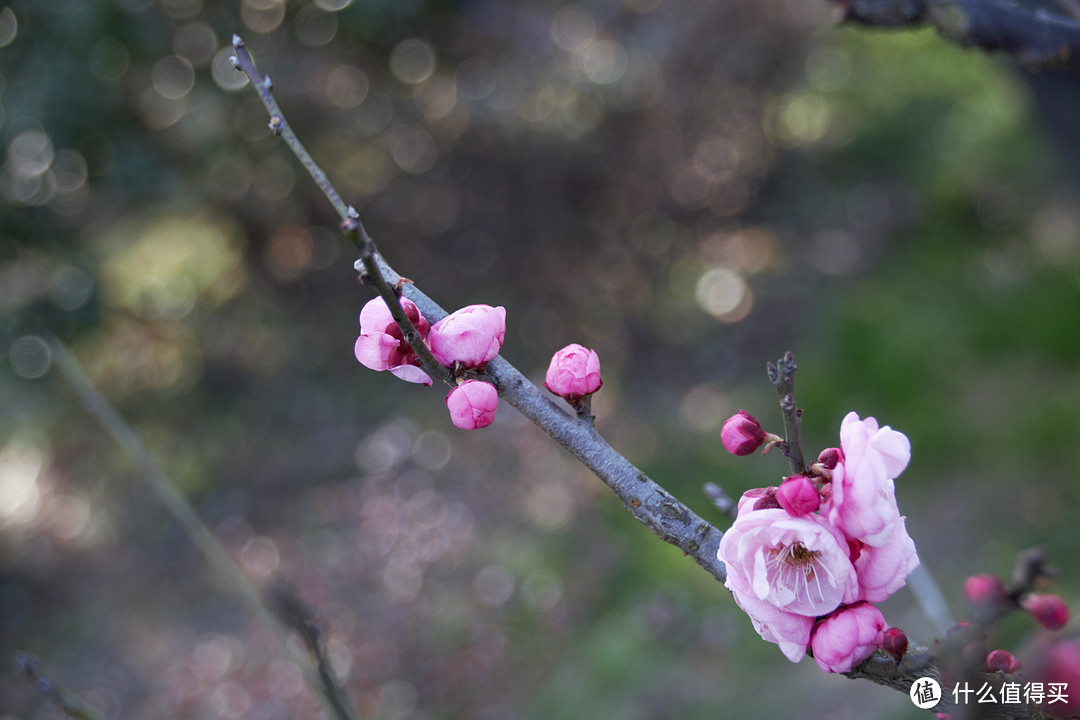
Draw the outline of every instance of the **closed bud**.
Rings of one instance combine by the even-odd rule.
[[[1060,597],[1050,594],[1032,594],[1025,597],[1021,602],[1021,607],[1033,616],[1037,622],[1045,628],[1051,630],[1058,630],[1065,626],[1069,619],[1069,609]]]
[[[600,364],[597,352],[575,343],[566,346],[554,354],[550,362],[545,379],[545,386],[552,392],[571,403],[595,392],[601,387]]]
[[[963,587],[963,592],[968,601],[975,606],[989,606],[1006,604],[1008,598],[1008,594],[1002,582],[997,576],[990,574],[983,574],[970,577],[965,580]]]
[[[883,634],[882,648],[891,655],[899,662],[905,653],[908,647],[908,640],[906,634],[899,628],[892,627],[885,630]]]
[[[454,425],[462,429],[478,429],[490,425],[494,418],[498,404],[498,392],[493,384],[475,380],[469,380],[451,389],[446,399],[446,404]]]
[[[1007,674],[1011,674],[1019,671],[1022,667],[1020,662],[1008,650],[999,649],[991,652],[987,655],[985,666],[987,672],[1001,672]]]
[[[737,414],[725,421],[721,430],[721,441],[726,450],[734,455],[741,456],[749,455],[759,448],[765,441],[767,434],[755,417],[740,409]]]
[[[808,514],[818,509],[821,501],[816,483],[805,475],[793,475],[786,478],[776,491],[776,498],[780,506],[786,510],[789,514],[796,517]]]

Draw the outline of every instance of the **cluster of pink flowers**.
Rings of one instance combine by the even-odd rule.
[[[484,428],[493,422],[499,399],[497,388],[489,382],[468,376],[469,372],[480,373],[498,354],[504,341],[506,329],[506,308],[480,304],[464,307],[432,324],[426,320],[415,303],[404,297],[400,299],[403,310],[439,363],[460,372],[458,383],[447,395],[446,403],[452,422],[461,429]],[[384,301],[376,296],[363,307],[359,317],[361,331],[353,351],[359,363],[373,370],[387,371],[408,382],[432,386],[432,379],[422,368],[416,353],[406,340]],[[601,387],[599,358],[595,352],[576,343],[555,352],[546,375],[546,387],[575,405]]]
[[[842,420],[839,448],[826,449],[806,473],[785,478],[780,486],[747,491],[739,501],[736,519],[721,541],[717,557],[727,565],[727,586],[762,638],[777,644],[788,659],[796,663],[809,651],[824,672],[846,672],[883,646],[887,625],[880,611],[872,603],[883,601],[906,583],[907,576],[920,562],[896,503],[894,481],[908,465],[911,445],[905,435],[851,412]],[[727,450],[742,456],[779,437],[765,433],[751,415],[742,411],[727,422],[720,436]]]

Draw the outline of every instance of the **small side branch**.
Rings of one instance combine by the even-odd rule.
[[[1001,51],[1014,57],[1018,63],[1031,69],[1080,69],[1080,23],[1077,19],[1025,8],[1003,0],[833,0],[835,21],[889,28],[906,28],[926,25],[934,27],[944,36],[964,47],[976,47],[989,51]]]
[[[793,354],[789,351],[776,363],[767,363],[767,375],[777,391],[785,429],[785,439],[780,445],[782,452],[788,458],[793,474],[805,474],[807,470],[804,458],[801,440],[801,418],[802,412],[797,405],[794,393],[794,374],[797,368]]]
[[[46,673],[39,658],[29,653],[18,650],[15,654],[15,662],[19,672],[23,674],[35,684],[40,692],[51,701],[60,710],[68,716],[80,720],[103,720],[103,717],[94,710],[80,698]]]

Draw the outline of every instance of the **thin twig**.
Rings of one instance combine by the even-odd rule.
[[[262,619],[271,627],[280,628],[276,617],[266,605],[260,592],[200,518],[191,505],[180,493],[145,446],[137,432],[128,425],[93,384],[77,361],[59,340],[50,337],[48,344],[57,368],[62,376],[77,393],[85,409],[99,421],[106,431],[134,461],[142,477],[168,512],[197,547],[210,565],[236,592],[251,615]],[[294,651],[287,638],[283,637],[282,642],[296,664],[303,669],[308,683],[339,720],[356,720],[356,715],[347,702],[342,703],[344,692],[331,677],[312,677],[308,663]]]
[[[49,699],[54,705],[68,716],[80,720],[103,720],[105,719],[79,697],[46,673],[39,658],[29,653],[18,650],[15,654],[15,662],[19,671],[35,683],[39,691]]]
[[[678,547],[719,580],[726,580],[726,569],[716,555],[722,533],[687,507],[611,447],[597,432],[589,419],[572,416],[558,407],[518,370],[500,355],[486,365],[486,376],[498,389],[500,396],[586,465],[616,493],[630,513],[664,540]],[[342,230],[356,243],[360,239],[361,260],[369,280],[378,287],[400,288],[403,295],[414,302],[429,321],[434,322],[448,314],[445,310],[392,269],[375,250],[353,209],[345,204],[303,146],[296,138],[272,96],[272,83],[267,76],[262,80],[241,38],[234,36],[235,65],[252,79],[271,117],[271,126],[277,129],[343,218]],[[416,344],[411,344],[419,357],[422,345],[411,322],[398,322],[403,336],[416,338]],[[393,313],[394,305],[400,305],[395,291],[390,299],[380,290]]]
[[[776,389],[785,426],[785,440],[779,444],[782,452],[788,458],[793,474],[805,474],[807,470],[801,442],[801,419],[802,411],[798,408],[794,394],[794,374],[797,368],[793,354],[789,351],[776,363],[767,363],[768,377]]]

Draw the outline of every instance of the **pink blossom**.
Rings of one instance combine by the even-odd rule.
[[[1080,686],[1080,638],[1069,638],[1055,643],[1037,656],[1034,662],[1029,663],[1031,680],[1044,683],[1044,689],[1049,689],[1052,685],[1064,690],[1067,702],[1061,702],[1056,699],[1051,703],[1048,696],[1044,709],[1055,717],[1080,718],[1080,694],[1077,690]]]
[[[987,655],[985,666],[986,671],[991,672],[1002,672],[1007,674],[1011,674],[1017,672],[1023,668],[1020,661],[1008,651],[1003,649],[999,649],[991,652]]]
[[[843,602],[852,602],[858,593],[858,584],[844,537],[822,517],[814,514],[794,518],[781,508],[753,510],[749,502],[740,501],[740,514],[720,542],[718,557],[727,567],[726,585],[732,592],[739,606],[750,615],[758,632],[768,641],[778,643],[789,659],[797,660],[806,648],[798,649],[806,623],[789,619],[788,614],[813,618],[830,612]]]
[[[460,309],[438,321],[431,328],[428,338],[428,344],[439,363],[450,367],[456,362],[467,368],[481,368],[499,353],[504,340],[506,325],[506,308],[483,305],[471,305]]]
[[[883,601],[907,583],[906,579],[912,570],[920,564],[914,542],[907,532],[905,520],[901,518],[894,526],[893,536],[879,547],[864,544],[859,541],[851,541],[852,559],[858,579],[859,587],[859,599],[874,602]]]
[[[431,385],[433,381],[420,367],[415,353],[406,341],[386,304],[380,296],[366,303],[360,314],[361,333],[355,344],[354,351],[357,360],[366,367],[379,371],[388,370],[396,376],[409,382]],[[423,339],[428,334],[429,324],[414,303],[406,298],[401,298],[401,305]]]
[[[1069,609],[1060,597],[1050,594],[1029,594],[1021,602],[1021,607],[1032,615],[1039,624],[1050,630],[1059,630],[1067,624],[1069,619]]]
[[[766,433],[754,416],[740,409],[737,413],[724,422],[721,431],[721,442],[727,451],[738,456],[743,456],[751,454],[765,442]]]
[[[983,574],[967,578],[963,585],[963,592],[968,601],[973,605],[980,606],[988,606],[1001,605],[1008,602],[1008,595],[1003,583],[995,574]]]
[[[897,505],[893,480],[905,469],[910,458],[910,444],[906,436],[886,426],[879,428],[875,418],[861,419],[852,411],[843,420],[840,433],[843,462],[836,465],[832,472],[832,493],[827,511],[829,519],[850,538],[874,546],[885,544],[893,537],[895,526],[901,519]]]
[[[453,424],[462,429],[478,429],[490,425],[494,418],[498,403],[498,392],[493,384],[475,380],[469,380],[451,389],[445,401]]]
[[[777,490],[776,498],[781,507],[793,516],[802,516],[814,511],[820,506],[820,497],[817,485],[814,481],[803,475],[793,475],[786,478]]]
[[[882,645],[886,623],[882,614],[875,606],[867,603],[857,603],[839,609],[817,623],[812,633],[811,644],[815,661],[824,672],[831,673],[847,672],[867,658]]]
[[[600,374],[600,362],[597,352],[575,343],[566,346],[553,355],[546,374],[545,385],[550,391],[572,402],[597,391],[602,385]]]

